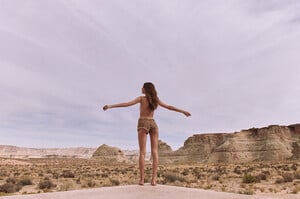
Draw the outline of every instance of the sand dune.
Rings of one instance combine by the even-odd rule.
[[[144,186],[132,185],[128,186],[108,187],[92,189],[79,190],[63,192],[48,193],[42,194],[27,195],[11,196],[1,197],[1,199],[53,199],[51,198],[60,199],[70,198],[75,199],[128,199],[138,198],[147,199],[171,199],[199,199],[203,198],[224,199],[271,199],[275,198],[286,199],[284,198],[294,199],[299,198],[299,194],[295,195],[286,194],[284,195],[275,194],[273,195],[245,195],[212,191],[213,190],[208,190],[196,189],[179,187],[160,185],[154,187],[147,184]]]

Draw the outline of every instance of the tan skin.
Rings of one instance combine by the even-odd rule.
[[[138,103],[140,103],[140,117],[153,117],[154,115],[154,110],[149,109],[149,104],[147,98],[144,96],[140,96],[133,100],[125,103],[122,103],[110,105],[105,105],[103,108],[104,112],[105,111],[112,108],[126,107],[134,105]],[[138,131],[138,138],[140,155],[139,156],[140,181],[139,184],[142,185],[144,184],[144,171],[145,163],[146,147],[147,131],[144,129],[140,128]],[[158,130],[157,130],[150,132],[151,149],[151,153],[153,160],[153,171],[152,176],[151,185],[156,185],[156,181],[158,164]],[[189,112],[164,103],[160,100],[159,99],[158,104],[158,105],[167,109],[181,113],[188,117],[192,115]],[[143,87],[142,89],[142,93],[145,94],[145,91]]]

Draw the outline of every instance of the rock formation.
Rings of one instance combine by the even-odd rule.
[[[159,162],[161,164],[172,163],[172,159],[168,158],[173,152],[171,147],[166,143],[160,140],[159,139],[158,146]],[[162,157],[164,158],[159,158]]]
[[[33,158],[90,158],[95,151],[97,149],[95,148],[76,147],[70,148],[29,148],[21,147],[6,145],[0,145],[0,157],[9,158],[16,158],[20,159]]]
[[[92,156],[92,159],[96,159],[106,163],[115,163],[119,162],[130,163],[131,161],[125,155],[123,151],[116,147],[112,147],[105,144],[104,144],[97,148],[97,149]]]
[[[182,163],[184,164],[191,163],[212,162],[210,163],[222,162],[229,163],[233,162],[270,161],[278,161],[292,159],[300,159],[300,124],[285,126],[273,125],[262,128],[253,128],[233,133],[219,133],[197,134],[190,137],[184,142],[183,146],[174,152],[169,145],[160,140],[158,149],[159,155],[159,160],[160,164],[177,163]],[[122,151],[118,148],[103,144],[98,149],[94,148],[57,148],[43,149],[25,148],[13,146],[0,145],[0,157],[13,158],[67,158],[71,157],[78,158],[90,158],[99,160],[104,162],[115,163],[138,163],[138,151]],[[149,163],[150,153],[147,153],[146,162]]]
[[[254,128],[233,133],[198,134],[188,138],[184,143],[184,146],[173,152],[167,151],[169,152],[160,153],[160,162],[165,163],[177,163],[204,162],[240,162],[263,161],[268,160],[273,161],[277,161],[291,159],[300,159],[300,124],[294,124],[296,125],[284,126],[273,125],[262,128]]]

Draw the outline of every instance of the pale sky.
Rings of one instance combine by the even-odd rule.
[[[300,0],[230,0],[226,1],[214,0],[127,0],[0,0],[0,145],[4,144],[31,147],[74,147],[79,146],[96,147],[104,143],[124,149],[138,149],[137,132],[138,106],[106,111],[101,111],[102,105],[129,101],[141,95],[141,88],[144,82],[149,81],[155,83],[160,99],[166,103],[190,111],[193,117],[187,118],[182,114],[159,108],[155,115],[159,128],[161,139],[171,145],[173,149],[179,148],[190,135],[202,133],[234,132],[254,127],[263,127],[273,124],[288,125],[300,122]]]

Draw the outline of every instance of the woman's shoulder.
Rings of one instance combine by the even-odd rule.
[[[147,102],[147,97],[145,96],[141,96],[139,97],[141,102]]]
[[[145,100],[147,98],[144,96],[138,96],[136,99],[136,100],[141,101]]]

